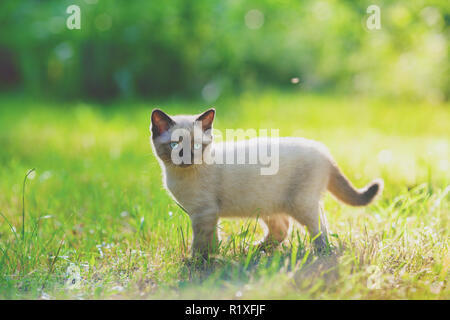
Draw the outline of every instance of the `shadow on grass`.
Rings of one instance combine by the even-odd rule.
[[[180,287],[213,283],[218,285],[225,282],[229,284],[240,284],[248,282],[250,279],[254,279],[281,274],[289,274],[293,279],[297,288],[306,290],[320,282],[325,285],[333,284],[338,278],[338,259],[340,254],[338,248],[332,248],[325,253],[312,253],[312,251],[302,249],[297,251],[288,246],[284,246],[270,251],[258,250],[252,253],[250,257],[244,254],[232,257],[225,255],[218,255],[211,257],[207,260],[201,259],[188,258],[183,261],[182,270],[186,274],[185,280],[180,283]]]

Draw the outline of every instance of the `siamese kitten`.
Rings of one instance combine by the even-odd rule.
[[[340,200],[352,206],[366,206],[381,192],[383,185],[382,180],[377,179],[362,189],[356,189],[342,173],[325,147],[317,142],[297,137],[279,138],[278,149],[279,171],[271,175],[263,175],[260,170],[263,164],[210,163],[211,156],[230,151],[244,150],[247,156],[251,147],[261,143],[262,138],[232,143],[214,143],[211,131],[216,110],[210,109],[199,115],[184,115],[170,116],[158,109],[154,109],[151,116],[152,146],[162,168],[165,187],[175,200],[191,217],[194,238],[192,247],[194,255],[199,254],[205,257],[210,252],[217,248],[218,242],[217,222],[220,217],[258,217],[266,225],[266,235],[260,245],[273,246],[279,244],[287,237],[290,226],[290,216],[304,225],[310,233],[315,245],[319,250],[328,244],[326,218],[320,208],[321,195],[327,190]],[[174,154],[181,156],[193,155],[199,150],[202,163],[191,161],[174,161]],[[201,139],[195,138],[195,124],[199,125]],[[186,135],[176,135],[181,130]]]

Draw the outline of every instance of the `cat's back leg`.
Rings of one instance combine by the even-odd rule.
[[[289,211],[289,214],[301,224],[306,227],[313,242],[314,247],[319,251],[326,248],[328,245],[328,229],[325,215],[320,211],[320,196],[311,195],[307,196],[298,197]]]
[[[328,243],[328,236],[327,225],[324,214],[320,212],[320,201],[323,194],[326,190],[328,180],[329,160],[318,152],[309,164],[304,167],[298,169],[292,175],[291,181],[287,190],[284,204],[286,212],[308,229],[311,239],[314,239],[313,243],[316,249],[321,249],[327,247]]]
[[[265,230],[265,235],[263,240],[257,244],[263,248],[275,247],[285,240],[288,235],[291,223],[289,216],[285,214],[274,214],[276,215],[265,216],[261,218],[262,225]]]

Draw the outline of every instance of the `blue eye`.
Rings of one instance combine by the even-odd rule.
[[[179,143],[177,142],[171,142],[170,145],[171,148],[174,149],[178,146]]]
[[[201,149],[202,145],[203,144],[197,143],[194,144],[194,149],[198,150]]]

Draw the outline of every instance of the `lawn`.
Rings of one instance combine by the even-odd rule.
[[[204,102],[176,100],[137,102],[117,102],[108,104],[39,102],[12,96],[0,96],[0,299],[43,298],[107,299],[112,298],[153,299],[177,298],[229,299],[450,299],[449,273],[450,105],[434,105],[418,102],[338,96],[324,96],[268,91],[243,94],[237,97],[220,99],[213,105],[217,108],[216,128],[279,128],[281,136],[300,136],[321,141],[327,145],[342,169],[357,187],[361,187],[378,176],[385,180],[385,191],[378,201],[369,207],[353,208],[338,202],[328,193],[323,201],[332,233],[333,254],[326,256],[314,256],[307,235],[301,226],[295,226],[289,239],[276,252],[266,253],[253,250],[252,241],[262,236],[262,230],[255,221],[221,220],[220,228],[223,241],[220,254],[208,265],[196,266],[188,259],[192,233],[188,217],[168,196],[162,186],[161,171],[149,144],[149,121],[152,108],[157,106],[171,114],[200,112],[208,107]],[[37,169],[29,175],[23,200],[23,184],[26,173],[33,168]]]

